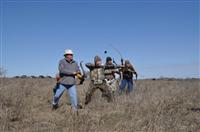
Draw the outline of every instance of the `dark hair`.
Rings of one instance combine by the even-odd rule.
[[[106,59],[106,63],[109,63],[107,62],[112,61],[112,58],[111,57],[107,57]]]

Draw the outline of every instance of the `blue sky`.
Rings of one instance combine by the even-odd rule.
[[[199,72],[200,68],[199,41],[199,3],[197,0],[189,1],[150,1],[146,0],[142,1],[124,1],[120,0],[116,1],[112,0],[108,1],[58,1],[48,0],[44,1],[28,0],[21,1],[9,0],[3,0],[1,3],[1,67],[5,67],[8,76],[12,76],[25,74],[30,75],[49,75],[54,76],[57,71],[58,61],[63,58],[63,53],[66,48],[72,49],[75,53],[75,60],[87,62],[92,62],[95,55],[99,55],[105,60],[106,56],[103,51],[108,50],[108,55],[114,57],[117,62],[120,63],[120,55],[109,45],[112,45],[120,51],[124,59],[128,59],[133,63],[141,78],[156,77],[164,76],[169,77],[200,77]]]

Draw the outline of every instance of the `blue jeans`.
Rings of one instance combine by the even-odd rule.
[[[59,88],[57,89],[53,99],[53,103],[51,104],[56,105],[58,105],[59,100],[63,93],[64,93],[64,92],[66,88],[70,97],[71,103],[71,105],[73,110],[77,110],[77,96],[76,85],[66,85],[60,84]]]
[[[130,93],[132,90],[133,92],[133,80],[132,79],[128,80],[124,79],[121,81],[121,83],[119,87],[120,93],[124,91],[127,84],[128,88],[127,92]]]

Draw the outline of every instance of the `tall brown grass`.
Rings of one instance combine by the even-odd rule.
[[[136,83],[134,92],[129,95],[124,94],[120,96],[116,94],[114,102],[108,104],[105,99],[101,98],[101,92],[97,91],[93,97],[91,103],[83,109],[78,110],[78,115],[73,113],[70,108],[70,102],[66,92],[60,100],[59,108],[55,111],[51,111],[52,89],[55,84],[55,79],[37,79],[39,78],[31,79],[15,79],[5,79],[1,81],[0,96],[0,131],[37,131],[41,132],[48,131],[71,131],[75,132],[100,131],[107,132],[116,131],[123,132],[121,131],[130,132],[134,131],[149,132],[196,132],[200,131],[200,80],[147,80],[141,80]],[[79,85],[78,88],[79,102],[84,103],[85,92],[86,92],[88,85],[87,80],[83,85]]]

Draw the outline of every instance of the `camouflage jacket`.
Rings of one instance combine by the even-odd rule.
[[[103,84],[105,79],[104,66],[95,66],[95,65],[91,63],[87,63],[86,66],[90,71],[90,77],[91,81],[95,84]]]

